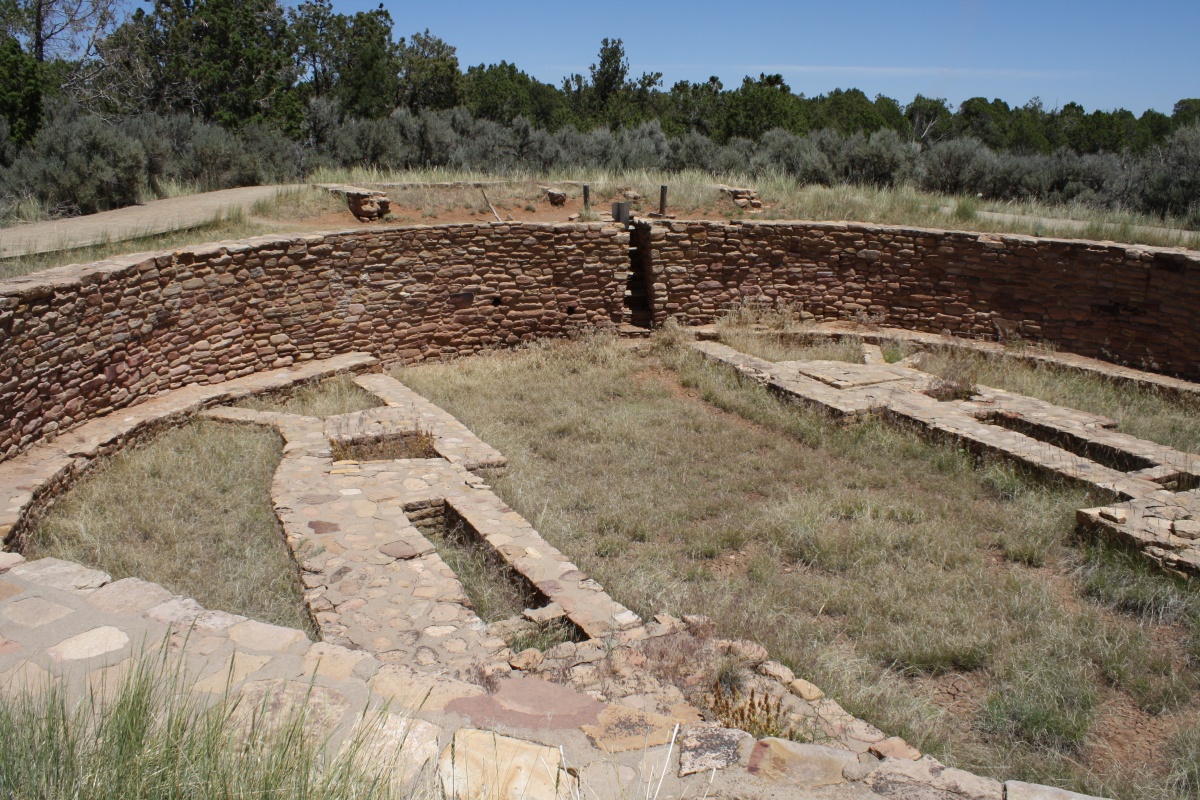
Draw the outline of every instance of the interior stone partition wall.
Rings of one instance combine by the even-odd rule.
[[[756,222],[670,222],[641,227],[635,235],[651,237],[651,305],[656,325],[671,315],[688,324],[709,324],[724,310],[748,296],[795,303],[818,320],[854,320],[865,316],[883,325],[970,337],[1014,336],[1052,342],[1067,351],[1194,379],[1200,378],[1200,252],[1071,240],[836,223]]]
[[[608,326],[622,321],[629,234],[618,228],[592,223],[463,225],[386,228],[312,236],[262,238],[60,268],[0,282],[0,461],[15,455],[42,438],[167,390],[191,383],[213,383],[306,360],[366,350],[388,362],[473,353],[487,346],[511,345],[537,337],[562,335],[573,326]]]
[[[674,316],[689,324],[707,323],[745,296],[797,303],[819,320],[860,318],[910,329],[992,338],[1003,332],[1054,342],[1067,351],[1143,365],[1151,357],[1156,370],[1200,379],[1200,253],[1135,246],[834,223],[674,222],[637,225],[633,234],[603,223],[479,224],[377,228],[320,235],[260,238],[54,269],[0,282],[0,461],[48,436],[186,383],[214,383],[303,361],[363,350],[386,362],[460,355],[566,333],[574,327],[606,327],[632,319],[625,300],[630,269],[648,270],[654,322]]]

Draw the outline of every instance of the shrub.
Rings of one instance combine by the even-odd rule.
[[[1140,204],[1145,211],[1163,216],[1171,215],[1188,218],[1195,224],[1200,224],[1200,122],[1176,130],[1170,137],[1165,145],[1152,151],[1146,160],[1140,192]]]
[[[345,166],[377,166],[385,169],[403,167],[407,162],[407,150],[398,126],[392,120],[349,120],[333,134],[331,146],[337,162]]]
[[[60,105],[52,109],[40,133],[15,159],[6,177],[7,188],[27,187],[38,197],[57,210],[68,213],[89,213],[137,203],[147,188],[147,156],[139,141],[122,133],[119,129],[95,115],[83,113],[74,105]]]
[[[989,163],[992,157],[991,151],[979,141],[971,138],[962,138],[939,142],[922,154],[918,180],[920,187],[924,190],[949,194],[977,193],[985,187],[985,179],[989,172]]]

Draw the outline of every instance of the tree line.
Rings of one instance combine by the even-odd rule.
[[[310,0],[289,8],[274,0],[154,0],[152,7],[121,16],[113,0],[0,0],[0,193],[42,192],[44,201],[72,212],[118,205],[164,179],[191,180],[209,187],[292,177],[317,164],[399,166],[448,165],[534,169],[638,162],[650,167],[784,171],[810,182],[917,182],[928,188],[1130,207],[1162,214],[1198,214],[1195,130],[1200,124],[1200,99],[1180,99],[1171,112],[1087,111],[1075,102],[1049,110],[1036,98],[1021,106],[975,96],[953,107],[946,99],[917,96],[907,103],[849,88],[809,97],[792,89],[780,75],[749,76],[728,89],[715,76],[704,82],[679,81],[667,89],[659,73],[632,74],[621,39],[604,39],[587,74],[566,75],[558,85],[541,82],[507,61],[461,68],[455,48],[426,30],[400,39],[387,9],[335,14],[329,0]],[[614,148],[633,146],[636,155],[614,153]]]

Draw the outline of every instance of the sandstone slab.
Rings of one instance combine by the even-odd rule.
[[[112,626],[102,626],[69,638],[52,647],[48,648],[47,653],[54,660],[60,662],[72,662],[100,656],[121,650],[129,643],[129,636],[123,631]]]
[[[596,724],[581,726],[583,731],[597,748],[609,753],[644,749],[669,743],[675,734],[678,723],[675,719],[650,712],[618,705],[609,705],[600,714]]]
[[[565,800],[575,795],[575,779],[562,768],[562,756],[558,749],[475,729],[463,728],[456,732],[452,742],[443,752],[439,760],[438,771],[443,792],[447,800]]]
[[[134,578],[125,578],[108,584],[98,589],[88,597],[88,602],[98,610],[113,613],[140,613],[171,599],[172,593],[159,585]]]
[[[804,744],[776,738],[769,738],[759,741],[752,752],[748,768],[750,773],[769,781],[807,788],[815,788],[848,782],[842,773],[845,768],[858,763],[857,755],[853,752],[815,744]]]
[[[20,626],[28,628],[35,628],[55,622],[73,613],[71,608],[37,597],[29,597],[10,604],[3,610],[3,616],[9,621]]]
[[[499,680],[495,692],[486,696],[457,699],[447,704],[446,710],[466,716],[477,727],[497,727],[539,730],[563,730],[596,724],[606,709],[605,705],[567,687],[530,677],[518,677]]]
[[[726,728],[714,723],[700,723],[688,726],[679,737],[680,755],[680,765],[678,773],[680,777],[698,773],[705,773],[739,764],[742,747],[753,742],[753,736],[741,730]]]

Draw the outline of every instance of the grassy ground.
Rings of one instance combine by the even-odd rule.
[[[596,208],[603,210],[611,199],[621,199],[626,190],[638,191],[645,199],[635,204],[635,212],[656,211],[659,185],[668,185],[670,210],[684,217],[719,219],[750,219],[856,220],[861,222],[1120,241],[1132,243],[1200,248],[1200,234],[1173,220],[1165,221],[1118,211],[1097,210],[1078,205],[1060,206],[1025,204],[1015,208],[963,198],[925,193],[908,186],[893,188],[803,186],[783,176],[708,175],[697,171],[680,173],[583,171],[545,176],[519,175],[499,177],[482,173],[444,170],[426,170],[395,173],[359,169],[351,170],[319,170],[310,177],[313,183],[350,183],[355,184],[472,181],[487,182],[488,199],[499,209],[537,211],[545,207],[541,185],[558,183],[577,204],[583,192],[579,183],[590,183]],[[0,279],[73,263],[86,263],[123,253],[163,250],[210,242],[313,229],[311,222],[345,210],[342,199],[321,190],[301,189],[255,204],[248,215],[236,214],[190,230],[53,253],[0,260]],[[388,190],[394,205],[404,210],[397,223],[430,223],[463,211],[478,214],[480,220],[489,221],[491,212],[478,187],[395,187]],[[719,183],[757,187],[767,209],[753,216],[734,206],[714,188]],[[1031,218],[1015,220],[996,219],[978,211],[1010,211]],[[1054,223],[1057,219],[1088,223],[1084,231]],[[323,227],[345,227],[344,220]]]
[[[84,800],[114,798],[229,800],[236,798],[307,798],[311,800],[379,800],[392,796],[394,760],[375,757],[367,739],[373,727],[370,723],[337,754],[325,752],[325,742],[312,732],[304,705],[278,718],[246,720],[246,709],[228,696],[207,707],[192,694],[176,672],[157,658],[147,657],[127,672],[108,697],[72,698],[57,678],[47,692],[23,692],[0,703],[0,797]]]
[[[854,337],[844,337],[838,340],[823,337],[815,338],[809,341],[797,341],[795,336],[786,336],[779,334],[750,332],[733,328],[725,328],[720,331],[720,342],[739,351],[770,361],[786,361],[817,360],[840,361],[859,364],[863,364],[862,341]]]
[[[1119,554],[1072,544],[1073,511],[1090,501],[1082,490],[1039,482],[1001,464],[977,464],[964,453],[875,422],[848,429],[791,406],[678,348],[661,345],[655,355],[636,356],[614,341],[597,339],[403,370],[401,379],[455,414],[509,457],[510,467],[494,488],[551,541],[598,578],[616,598],[644,614],[704,611],[714,617],[722,634],[755,638],[858,714],[959,766],[1009,778],[1021,777],[1123,798],[1187,796],[1168,787],[1170,770],[1186,775],[1194,750],[1200,597],[1142,569]]]
[[[595,170],[578,170],[547,175],[518,174],[501,177],[477,172],[438,169],[407,172],[388,172],[375,169],[325,169],[312,175],[313,182],[379,183],[475,181],[500,181],[503,185],[487,188],[493,202],[506,198],[505,192],[522,193],[521,183],[536,191],[536,185],[560,184],[570,197],[579,198],[582,189],[574,183],[590,183],[595,204],[603,210],[609,199],[615,199],[630,188],[645,198],[634,207],[644,212],[656,210],[660,185],[669,186],[669,207],[683,215],[713,215],[724,218],[839,220],[1076,238],[1098,238],[1154,245],[1200,247],[1200,233],[1189,229],[1184,223],[1120,211],[1093,209],[1079,204],[1055,205],[1028,202],[1014,208],[1004,203],[979,202],[975,198],[926,193],[909,186],[884,189],[870,187],[801,185],[787,176],[713,175],[696,171],[673,173],[639,170],[617,173]],[[751,215],[722,200],[714,187],[718,183],[756,188],[767,209],[761,214]],[[1009,221],[988,217],[978,211],[1013,213],[1038,219]],[[1082,234],[1073,227],[1054,223],[1060,219],[1086,223],[1090,226]],[[468,192],[467,203],[482,203],[477,190],[451,190]]]
[[[115,578],[136,577],[161,584],[172,591],[198,600],[204,607],[242,614],[271,623],[313,630],[303,600],[296,566],[286,548],[270,501],[269,488],[281,452],[277,434],[264,428],[197,421],[158,436],[141,447],[124,451],[97,467],[66,494],[34,531],[25,553],[32,558],[50,556],[76,561],[108,572]]]
[[[359,387],[349,375],[340,375],[321,381],[315,381],[298,387],[288,395],[280,397],[264,396],[247,398],[237,404],[241,407],[262,411],[270,411],[322,418],[380,407],[384,404],[380,399]]]

